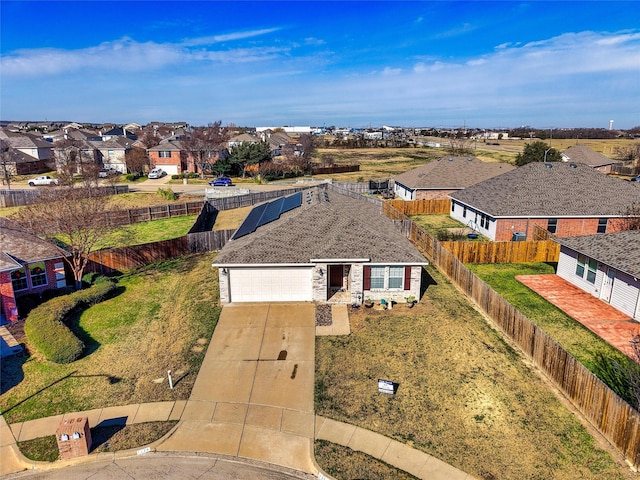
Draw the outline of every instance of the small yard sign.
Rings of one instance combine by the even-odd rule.
[[[397,384],[391,381],[382,379],[378,379],[378,392],[381,393],[390,394],[392,395],[396,393],[397,389]]]

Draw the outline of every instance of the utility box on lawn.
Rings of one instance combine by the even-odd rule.
[[[92,441],[91,436],[88,419],[87,417],[81,417],[79,418],[64,420],[59,426],[56,432],[56,437],[61,459],[68,459],[86,455],[89,453]]]

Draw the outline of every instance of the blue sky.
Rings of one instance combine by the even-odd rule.
[[[301,1],[270,2],[168,1],[1,1],[0,6],[0,118],[6,120],[71,120],[85,122],[113,122],[186,121],[196,126],[219,120],[238,125],[329,125],[358,127],[388,125],[489,128],[528,125],[539,127],[608,127],[611,118],[618,129],[640,125],[640,2],[607,1],[471,1],[391,2],[387,1],[325,2]]]

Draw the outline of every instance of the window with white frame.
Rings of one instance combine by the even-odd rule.
[[[161,158],[171,158],[171,151],[158,151],[158,157]]]
[[[586,261],[586,256],[582,254],[578,254],[577,259],[576,271],[576,275],[580,277],[580,278],[584,278],[585,267]]]
[[[390,266],[389,269],[389,282],[388,289],[403,289],[404,271],[404,266]]]
[[[31,283],[32,287],[35,287],[45,285],[48,283],[47,280],[45,264],[43,262],[29,265],[30,271]]]
[[[594,259],[589,259],[588,264],[586,280],[590,283],[594,284],[595,283],[597,267],[597,261]]]
[[[14,292],[27,289],[28,287],[26,275],[26,270],[24,266],[22,268],[12,271],[11,274],[12,285]]]
[[[370,289],[384,289],[385,271],[385,266],[371,266],[371,278]]]

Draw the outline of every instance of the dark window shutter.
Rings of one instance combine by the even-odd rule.
[[[411,271],[412,267],[410,266],[405,266],[404,277],[404,290],[410,290],[411,286]]]
[[[364,266],[363,269],[363,281],[364,285],[363,289],[366,290],[370,290],[371,280],[371,267],[369,266]]]

